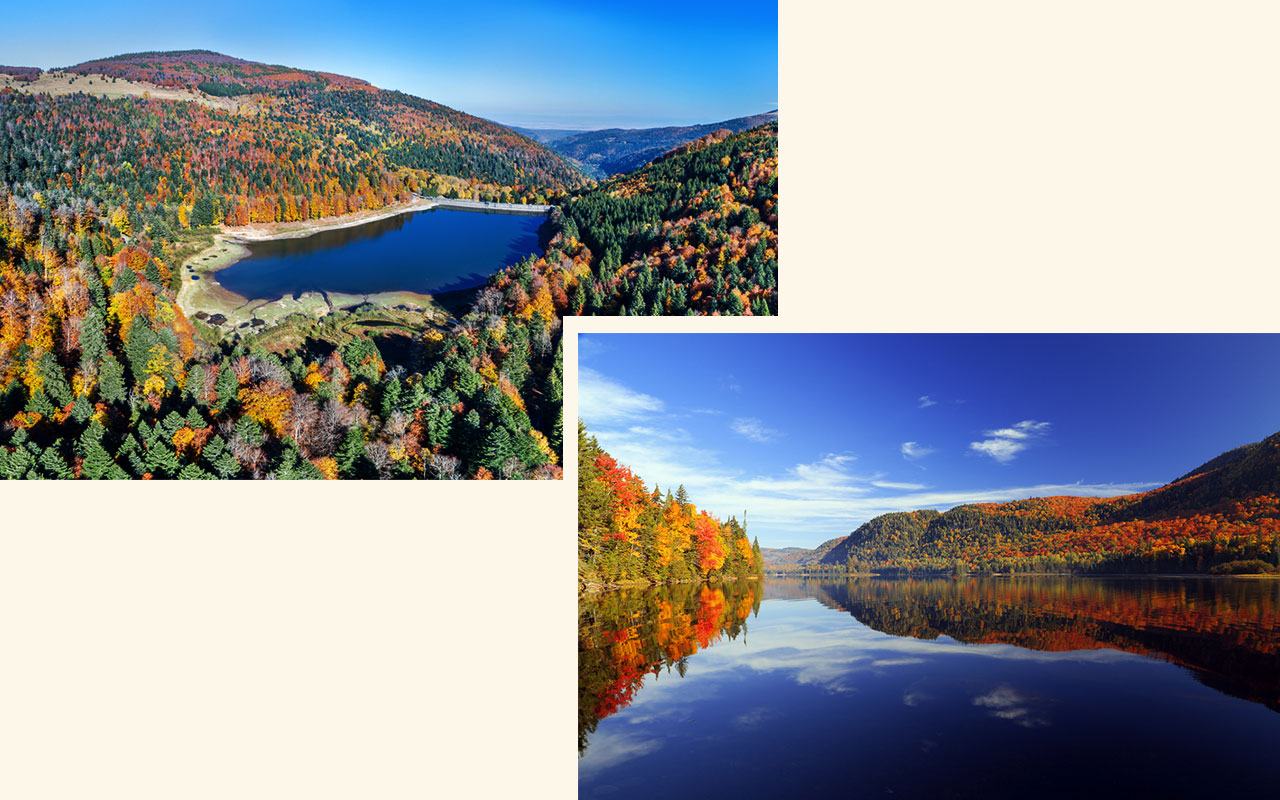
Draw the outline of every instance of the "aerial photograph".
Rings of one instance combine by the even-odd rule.
[[[1172,334],[583,334],[578,335],[578,785],[580,798],[653,797],[670,787],[701,796],[1095,797],[1265,796],[1274,788],[1270,765],[1280,734],[1280,407],[1280,335]]]
[[[73,3],[61,4],[56,25],[35,5],[7,8],[0,40],[0,475],[16,479],[559,479],[562,475],[562,323],[564,315],[771,316],[778,314],[778,60],[776,3],[649,3],[645,12],[585,2],[454,4],[224,4],[215,9],[159,3]],[[672,29],[710,31],[694,48]]]

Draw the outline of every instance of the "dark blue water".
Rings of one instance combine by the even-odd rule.
[[[863,579],[852,581],[767,581],[761,589],[717,588],[716,592],[657,589],[584,601],[580,607],[579,797],[652,797],[667,794],[716,797],[927,797],[1272,796],[1275,790],[1274,761],[1280,739],[1280,582],[1061,579],[898,581]]]
[[[492,273],[540,250],[537,232],[544,220],[543,216],[435,209],[396,216],[351,227],[325,230],[306,237],[248,244],[251,255],[216,274],[216,280],[227,289],[248,299],[275,299],[307,291],[334,292],[359,295],[398,291],[432,294],[481,286]]]

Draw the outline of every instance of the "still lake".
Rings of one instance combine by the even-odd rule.
[[[305,237],[255,242],[247,245],[251,255],[216,273],[216,280],[225,288],[248,299],[276,299],[311,291],[363,295],[404,290],[427,295],[481,286],[492,273],[540,250],[537,232],[546,217],[539,215],[489,212],[436,208],[398,215],[350,227],[326,229]]]
[[[1037,797],[1274,795],[1276,751],[1280,746],[1280,580],[1028,577],[940,579],[775,579],[617,591],[579,599],[579,796],[620,798],[680,794],[721,797],[852,796]]]

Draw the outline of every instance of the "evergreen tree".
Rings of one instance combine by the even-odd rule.
[[[116,403],[123,402],[127,397],[127,391],[124,378],[124,368],[114,356],[109,353],[103,359],[99,377],[99,395],[106,401]]]

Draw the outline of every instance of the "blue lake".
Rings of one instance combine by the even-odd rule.
[[[1274,761],[1280,733],[1280,581],[1060,578],[897,580],[864,578],[848,580],[766,579],[701,587],[679,586],[615,592],[579,601],[579,797],[654,797],[670,791],[707,797],[928,797],[1269,796],[1275,790]]]
[[[537,232],[545,216],[435,208],[376,220],[356,226],[324,230],[306,237],[249,243],[250,256],[216,273],[217,283],[244,298],[270,300],[311,291],[362,295],[399,291],[432,294],[478,287],[494,272],[540,250]]]

